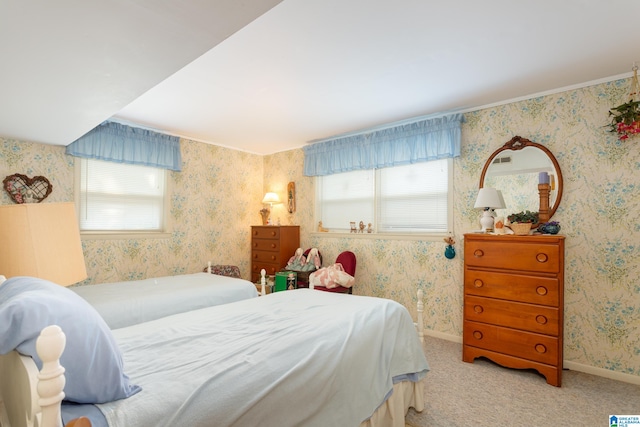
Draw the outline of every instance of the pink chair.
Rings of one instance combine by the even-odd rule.
[[[344,251],[337,256],[335,263],[340,263],[343,267],[346,273],[347,273],[353,277],[355,277],[356,267],[356,256],[353,252],[349,251]],[[348,287],[338,286],[334,288],[328,288],[320,286],[315,286],[314,289],[327,292],[346,293],[352,294],[352,287],[346,288]]]

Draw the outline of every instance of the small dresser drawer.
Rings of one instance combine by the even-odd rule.
[[[252,239],[272,239],[279,240],[280,236],[280,228],[272,226],[263,226],[265,227],[254,226],[252,229]]]
[[[280,243],[278,240],[258,239],[254,239],[252,242],[252,249],[260,251],[280,251]]]
[[[280,258],[279,253],[275,252],[261,251],[252,251],[252,261],[257,262],[269,263],[280,264]]]
[[[491,272],[470,268],[465,271],[464,280],[465,293],[468,294],[544,305],[557,307],[559,303],[559,282],[557,277],[552,278],[521,274],[509,273]]]
[[[475,322],[464,321],[464,344],[513,356],[541,363],[552,365],[557,365],[558,359],[559,340],[555,337],[517,330]]]
[[[505,327],[555,336],[559,334],[558,325],[558,309],[530,304],[517,303],[509,301],[471,296],[465,296],[464,311],[465,320],[492,324]]]
[[[545,244],[543,239],[531,239],[531,242],[519,242],[513,241],[508,244],[498,242],[469,240],[465,242],[465,262],[467,266],[515,270],[534,271],[540,273],[558,273],[560,268],[559,258],[559,248],[557,244]],[[505,235],[505,239],[510,238]]]

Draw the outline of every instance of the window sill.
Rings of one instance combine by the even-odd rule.
[[[363,233],[337,232],[311,232],[309,236],[320,238],[347,238],[360,239],[383,240],[399,240],[418,241],[416,240],[425,241],[439,241],[451,235],[450,233],[432,233],[428,234],[414,233]]]
[[[142,239],[167,239],[171,237],[171,233],[167,232],[162,232],[122,231],[112,232],[106,231],[102,232],[94,231],[81,232],[81,240],[110,240],[108,239],[117,240]]]

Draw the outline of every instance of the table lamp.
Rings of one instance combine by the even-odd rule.
[[[483,214],[480,220],[483,232],[489,232],[493,231],[494,221],[492,214],[492,209],[501,209],[505,208],[505,205],[503,197],[500,191],[493,188],[484,187],[486,188],[480,188],[478,194],[474,208],[484,210]]]
[[[87,277],[74,203],[24,203],[26,204],[0,205],[0,273],[8,278],[16,276],[30,276],[48,280],[65,287],[83,280]],[[3,279],[0,275],[0,284]]]
[[[277,204],[281,203],[281,202],[277,194],[273,192],[267,192],[264,197],[262,201],[263,204],[269,204],[269,209],[267,209],[268,220],[267,222],[268,224],[272,224],[271,220],[270,219],[270,214],[272,207],[273,209],[273,204]]]

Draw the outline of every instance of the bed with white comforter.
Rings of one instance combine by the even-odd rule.
[[[91,304],[103,318],[111,329],[124,327],[168,316],[174,314],[211,306],[229,303],[258,296],[255,285],[247,280],[206,273],[195,273],[138,280],[71,287],[71,289]]]
[[[82,415],[90,417],[94,427],[199,426],[404,426],[404,415],[409,406],[423,410],[423,383],[429,368],[411,317],[402,305],[386,299],[299,289],[181,313],[113,330],[109,329],[92,307],[69,289],[38,279],[16,278],[0,287],[0,374],[10,377],[11,383],[27,385],[30,390],[23,399],[7,381],[0,388],[9,420],[28,420],[15,425],[31,426],[39,408],[27,403],[25,409],[14,410],[16,402],[33,402],[37,382],[49,378],[52,382],[42,387],[52,396],[38,401],[47,403],[47,417],[43,406],[42,419],[49,419],[56,401],[57,357],[65,368],[65,400],[62,406],[63,422]],[[49,326],[36,341],[38,331],[54,322],[66,333],[66,347],[62,356],[46,356],[46,366],[37,357],[54,342]],[[31,373],[28,379],[15,378],[14,362],[17,358],[29,373],[42,368],[39,380]],[[40,426],[55,426],[44,422]]]

